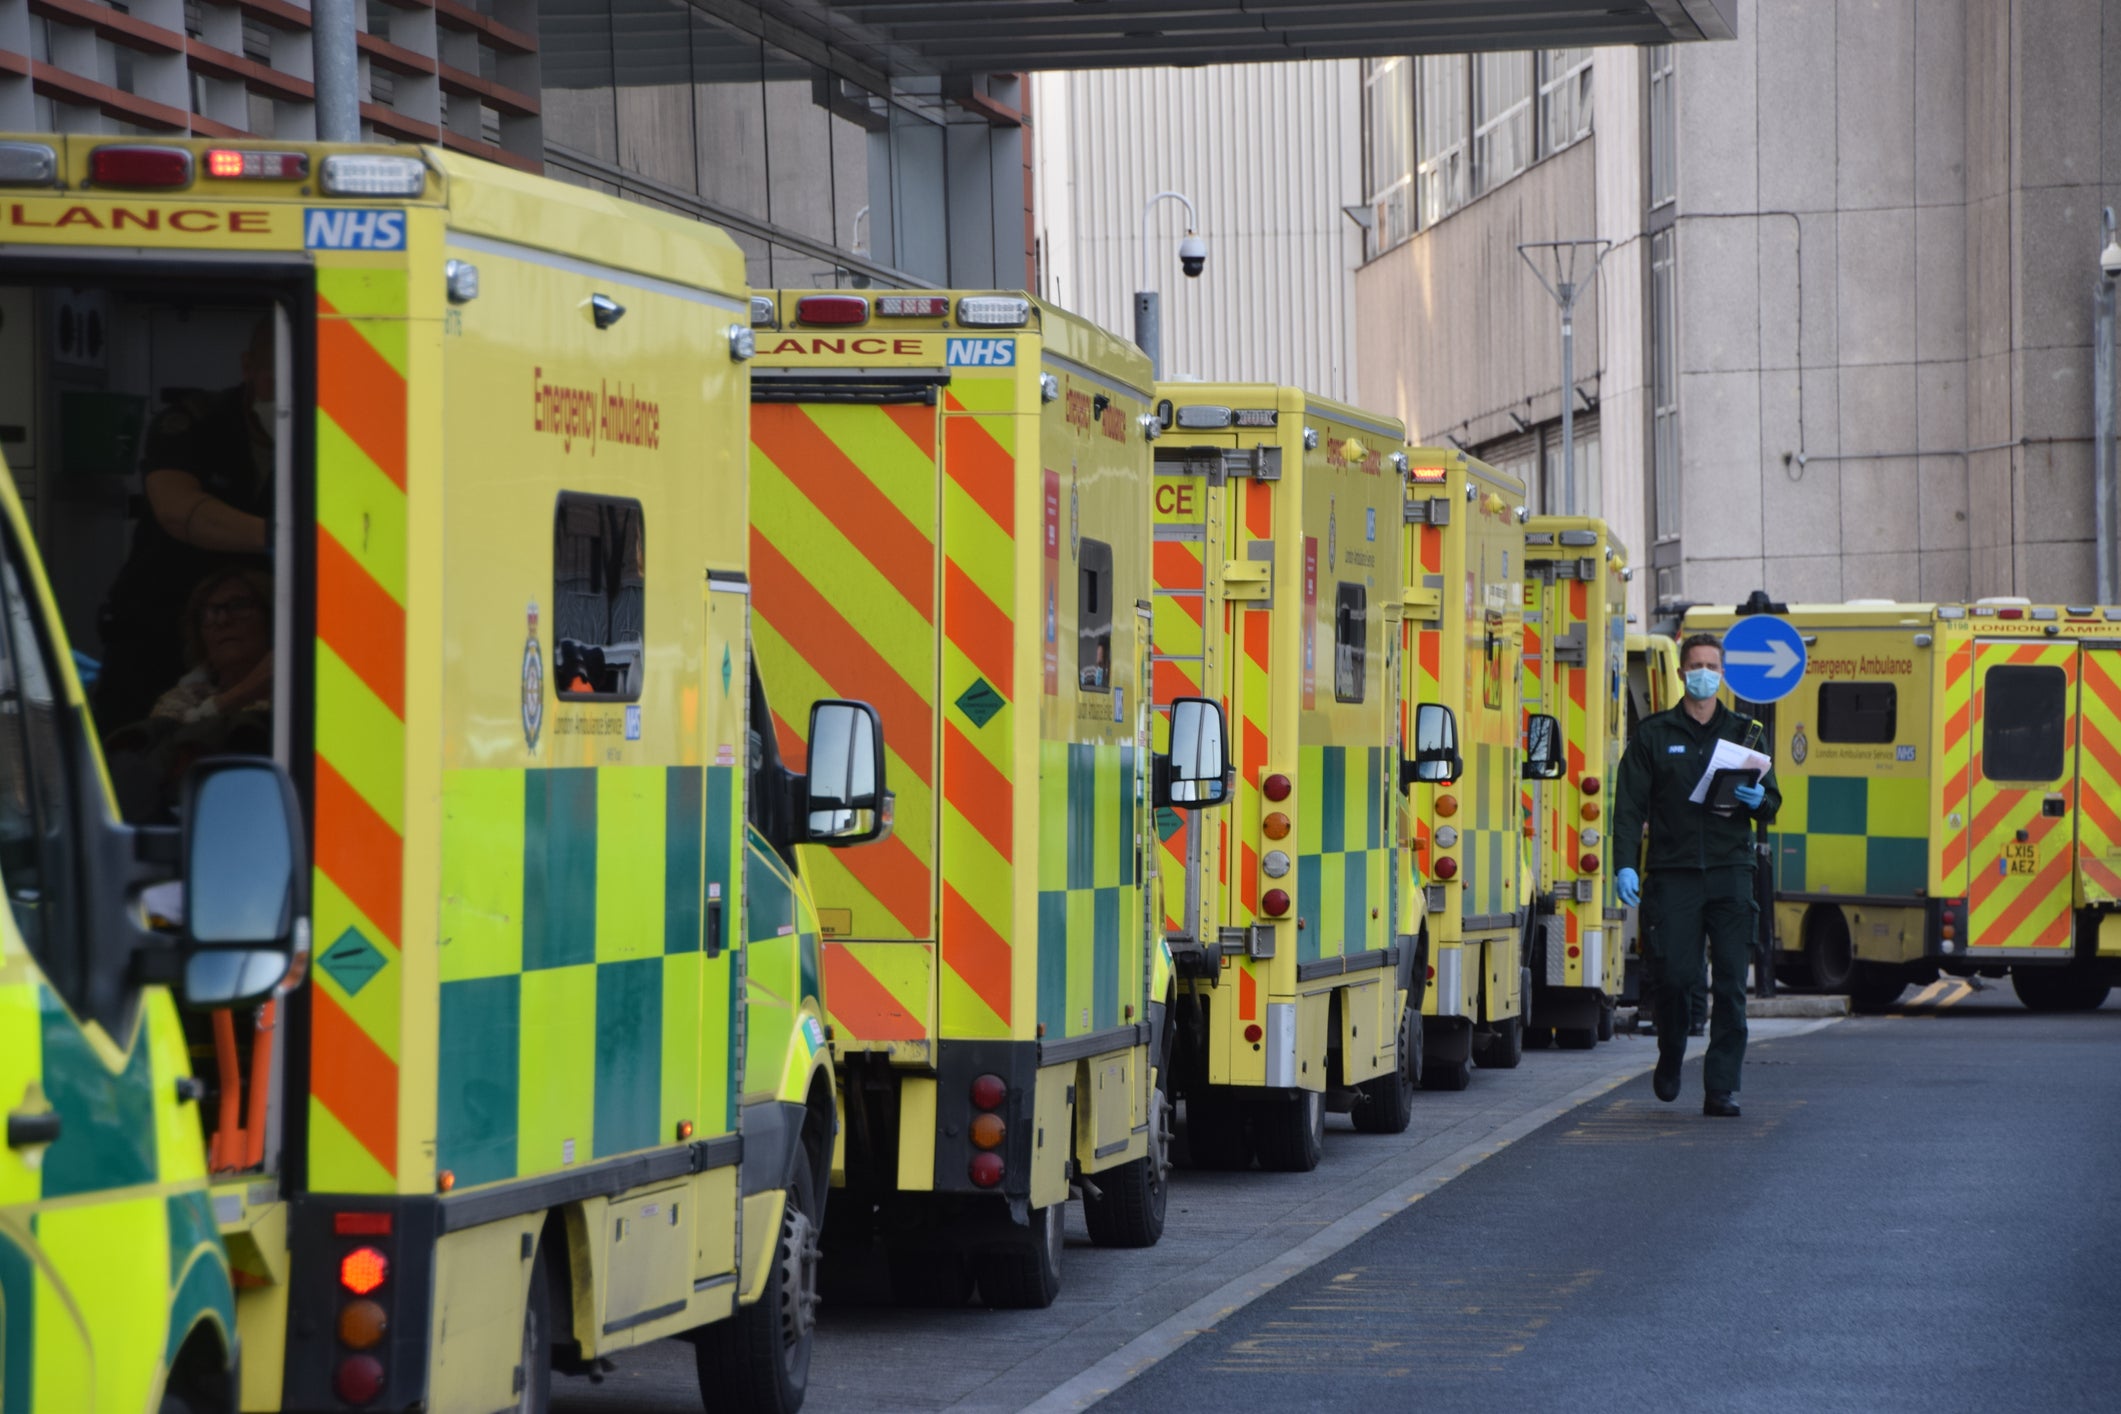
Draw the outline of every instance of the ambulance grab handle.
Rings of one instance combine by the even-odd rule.
[[[40,1113],[26,1113],[18,1111],[9,1114],[7,1122],[7,1142],[10,1149],[49,1144],[57,1140],[61,1131],[61,1116],[55,1111]]]

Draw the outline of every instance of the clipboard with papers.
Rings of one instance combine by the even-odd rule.
[[[1702,776],[1690,794],[1689,800],[1722,814],[1728,814],[1739,808],[1734,792],[1738,786],[1760,783],[1772,766],[1771,757],[1735,742],[1718,741]]]

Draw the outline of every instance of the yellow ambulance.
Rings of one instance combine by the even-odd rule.
[[[1214,820],[1162,811],[1157,822],[1165,883],[1162,926],[1180,975],[1172,1072],[1185,1104],[1188,1157],[1199,1165],[1308,1171],[1320,1161],[1326,1110],[1350,1111],[1358,1129],[1396,1133],[1407,1127],[1421,1059],[1421,1010],[1405,1006],[1418,949],[1397,931],[1394,819],[1397,813],[1404,428],[1398,421],[1275,384],[1161,384],[1156,415],[1167,430],[1156,446],[1154,684],[1157,707],[1205,694],[1228,704],[1237,781],[1231,812]]]
[[[1634,736],[1638,724],[1647,716],[1679,706],[1684,692],[1676,640],[1666,634],[1630,630],[1626,636],[1627,689],[1624,707],[1623,743]],[[1626,909],[1618,926],[1623,942],[1624,973],[1619,992],[1619,1004],[1638,1007],[1638,1029],[1650,1024],[1643,997],[1638,910]],[[1641,842],[1632,842],[1628,858],[1609,851],[1610,867],[1615,874],[1624,864],[1640,868]]]
[[[1533,909],[1531,851],[1525,833],[1520,781],[1556,779],[1562,770],[1558,723],[1547,713],[1525,717],[1520,706],[1526,584],[1523,485],[1508,474],[1452,448],[1413,448],[1404,493],[1403,612],[1401,657],[1403,720],[1412,748],[1401,778],[1411,784],[1401,816],[1403,934],[1426,932],[1423,1085],[1455,1091],[1469,1084],[1471,1066],[1513,1069],[1521,1060]]]
[[[1625,738],[1627,551],[1603,520],[1534,515],[1525,524],[1526,591],[1523,705],[1528,713],[1552,715],[1560,724],[1564,773],[1553,782],[1525,781],[1523,788],[1528,834],[1534,847],[1535,913],[1529,964],[1533,983],[1525,1041],[1535,1048],[1587,1049],[1612,1038],[1615,1008],[1625,975],[1622,909],[1604,864],[1604,818]]]
[[[716,230],[436,150],[73,136],[0,140],[0,416],[9,468],[10,693],[37,710],[0,712],[8,817],[10,1068],[0,1079],[13,1113],[0,1263],[8,1408],[143,1407],[158,1383],[194,1408],[543,1408],[553,1368],[583,1372],[640,1343],[689,1332],[716,1404],[789,1411],[807,1381],[818,1225],[837,1123],[820,996],[819,926],[793,861],[796,843],[883,835],[891,813],[874,711],[848,702],[811,707],[808,776],[783,762],[750,660],[745,441],[751,333],[740,253]],[[223,774],[254,814],[242,867],[201,855]],[[134,902],[135,888],[167,869],[143,844],[188,810],[190,888]],[[143,908],[188,942],[127,968]],[[59,900],[43,849],[94,862],[76,899]],[[182,1020],[146,982],[174,976],[195,1009]],[[293,840],[278,837],[271,771],[284,770]],[[223,903],[277,879],[270,909]]]
[[[834,1255],[881,1252],[901,1300],[1045,1307],[1059,1291],[1065,1203],[1079,1186],[1094,1241],[1145,1246],[1161,1235],[1166,1207],[1171,1108],[1159,1063],[1171,994],[1168,958],[1154,928],[1153,808],[1195,809],[1222,798],[1228,757],[1220,705],[1193,698],[1170,756],[1153,751],[1149,665],[1151,445],[1150,370],[1139,350],[1080,319],[1017,293],[788,291],[757,297],[758,368],[751,391],[752,556],[761,598],[756,640],[766,679],[785,690],[856,697],[876,705],[889,732],[899,815],[892,840],[871,852],[807,858],[820,903],[828,1015],[848,1121],[833,1167]],[[798,722],[777,722],[783,751],[799,761],[810,739]]]
[[[2121,611],[1994,598],[1965,606],[1872,601],[1790,606],[1785,618],[1804,636],[1808,660],[1796,689],[1767,712],[1784,802],[1772,831],[1777,962],[1816,986],[1849,993],[1858,1009],[1878,1009],[1939,974],[2009,976],[2020,999],[2034,1011],[2088,1010],[2102,1003],[2121,969]],[[1737,617],[1731,608],[1695,608],[1686,628],[1725,632]]]

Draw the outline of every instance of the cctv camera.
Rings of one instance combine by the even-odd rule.
[[[2101,253],[2100,262],[2102,272],[2110,279],[2121,278],[2121,241],[2110,241]]]
[[[1179,257],[1183,272],[1188,278],[1198,278],[1202,273],[1207,255],[1207,248],[1204,240],[1196,234],[1189,231],[1179,244]]]

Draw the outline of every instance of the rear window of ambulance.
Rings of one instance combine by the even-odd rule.
[[[2005,665],[1992,668],[1985,678],[1982,717],[1982,774],[1994,781],[2052,782],[2064,775],[2068,680],[2062,667],[2038,665]]]

